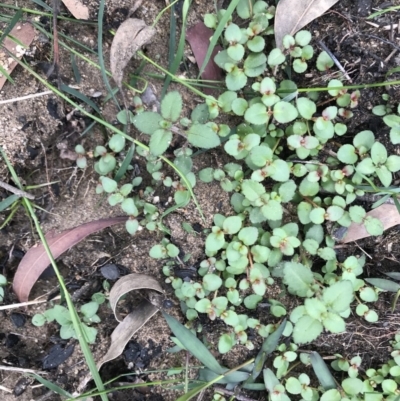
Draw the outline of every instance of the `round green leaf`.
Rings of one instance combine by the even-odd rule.
[[[300,394],[302,390],[302,385],[297,378],[293,377],[289,377],[286,382],[285,386],[287,391],[291,394]]]
[[[219,339],[218,345],[218,349],[219,353],[224,354],[230,351],[234,344],[234,342],[233,338],[231,334],[223,334]]]
[[[279,48],[274,48],[270,53],[268,56],[267,62],[269,66],[273,67],[283,63],[285,60],[286,59],[285,56]]]
[[[127,214],[131,216],[135,216],[136,217],[139,213],[134,201],[132,198],[127,198],[121,203],[121,207],[123,211]]]
[[[164,97],[161,102],[161,114],[163,118],[174,122],[178,120],[180,116],[182,109],[182,98],[179,92],[175,91],[167,93]]]
[[[187,134],[188,140],[192,145],[197,147],[202,148],[208,149],[216,147],[220,145],[220,140],[217,134],[208,126],[204,124],[193,124],[189,129]]]
[[[307,120],[311,120],[313,115],[316,111],[316,104],[312,101],[309,99],[305,97],[301,97],[297,99],[296,104],[298,111],[301,116],[302,117]]]
[[[258,229],[255,227],[245,227],[240,230],[240,231],[238,235],[239,240],[240,240],[246,245],[252,245],[257,241],[258,235]]]
[[[122,135],[118,134],[114,134],[110,139],[108,145],[111,150],[116,153],[118,153],[122,151],[124,149],[125,145],[125,139]]]
[[[172,139],[172,132],[164,129],[157,129],[153,134],[151,137],[149,145],[150,150],[153,155],[157,156],[161,155],[166,151],[170,144]]]
[[[323,327],[321,323],[317,320],[307,315],[301,317],[296,323],[293,330],[293,339],[296,344],[302,344],[310,342],[314,340],[322,333]]]
[[[256,53],[263,51],[265,46],[265,41],[263,37],[261,36],[254,36],[252,39],[248,40],[246,44],[249,50]]]
[[[46,322],[47,321],[46,317],[42,314],[35,314],[32,318],[32,323],[33,325],[38,327],[43,326]]]
[[[116,191],[118,185],[116,181],[107,177],[102,177],[100,178],[102,186],[105,192],[110,193],[112,193]]]
[[[206,274],[203,278],[203,288],[206,290],[211,292],[216,290],[221,287],[222,283],[222,279],[218,276],[214,274]]]
[[[362,392],[363,386],[363,381],[357,378],[347,378],[342,381],[342,387],[343,389],[346,393],[347,394],[351,396],[356,395]]]
[[[394,155],[390,155],[392,156],[389,156],[385,164],[385,165],[391,173],[392,172],[396,172],[400,170],[400,156]]]
[[[225,219],[223,223],[223,229],[226,234],[231,234],[229,235],[236,234],[241,229],[242,225],[242,219],[238,216],[230,216]]]
[[[310,42],[312,37],[310,32],[305,30],[300,30],[302,31],[298,31],[295,36],[295,40],[298,45],[303,47],[304,46],[308,45]]]
[[[298,114],[297,110],[291,103],[283,101],[280,101],[274,105],[273,111],[273,115],[276,120],[280,123],[284,124],[292,121],[297,118]]]
[[[126,229],[127,231],[130,235],[134,235],[138,229],[139,227],[139,222],[135,219],[128,219],[125,224]]]
[[[337,153],[337,156],[339,160],[343,163],[349,164],[353,164],[357,162],[358,158],[355,148],[351,145],[349,144],[345,144],[340,147],[340,148]]]
[[[245,120],[250,123],[255,125],[259,125],[266,124],[269,120],[269,115],[267,111],[266,106],[260,103],[255,103],[247,109],[244,115]]]

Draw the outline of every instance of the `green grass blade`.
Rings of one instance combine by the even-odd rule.
[[[395,195],[393,196],[392,197],[392,198],[399,214],[400,214],[400,204],[397,196]]]
[[[80,84],[81,80],[81,77],[78,66],[76,62],[76,59],[74,54],[71,54],[71,62],[72,68],[74,75],[75,80],[77,84]]]
[[[174,74],[177,72],[172,70],[172,66],[174,62],[174,54],[176,43],[176,23],[175,8],[175,4],[173,4],[170,9],[170,27],[169,38],[168,61],[168,70]],[[161,94],[161,100],[165,95],[166,91],[172,78],[166,75],[164,83]],[[178,57],[176,55],[175,59]]]
[[[9,196],[2,201],[0,203],[0,212],[5,210],[6,209],[10,206],[20,198],[19,196],[14,194]]]
[[[120,180],[126,172],[132,160],[134,153],[135,148],[135,144],[132,144],[123,161],[118,171],[115,176],[114,180],[117,182],[121,181]]]
[[[284,319],[277,329],[269,336],[267,338],[262,345],[261,349],[256,358],[252,374],[252,380],[255,380],[259,375],[262,372],[264,364],[268,355],[272,353],[276,348],[279,344],[280,338],[286,326],[287,319]]]
[[[214,34],[211,39],[205,58],[201,67],[199,73],[198,77],[200,77],[203,72],[209,61],[213,51],[220,37],[225,26],[235,9],[240,0],[232,0],[226,11],[223,16],[219,22]]]
[[[41,0],[31,0],[35,3],[41,7],[48,11],[53,12],[53,11],[52,7],[51,7]]]
[[[43,378],[39,375],[34,373],[28,375],[33,377],[47,388],[52,391],[64,397],[70,398],[72,395],[54,383],[49,381],[49,380]]]
[[[15,82],[3,67],[0,64],[0,73],[5,76],[7,80],[13,84],[15,84]]]
[[[101,114],[101,112],[98,106],[90,99],[88,97],[77,90],[68,86],[62,83],[60,89],[65,92],[79,99],[85,103],[98,113]]]
[[[101,73],[103,81],[109,94],[112,94],[112,97],[119,110],[122,110],[115,96],[111,87],[108,79],[104,62],[103,49],[103,24],[104,16],[105,0],[100,0],[98,15],[98,39],[97,43],[98,49],[98,59]]]
[[[21,9],[19,9],[15,14],[11,20],[9,24],[3,32],[1,36],[0,37],[0,44],[2,43],[5,38],[11,31],[22,17],[23,13]]]
[[[364,280],[370,284],[374,285],[376,287],[386,291],[392,292],[396,292],[400,290],[400,285],[390,280],[377,278],[365,278]]]
[[[318,379],[325,391],[332,389],[337,388],[336,382],[331,373],[329,369],[320,355],[316,351],[312,352],[310,357],[313,369]]]
[[[163,316],[166,320],[168,325],[173,333],[181,342],[187,350],[207,367],[212,371],[218,374],[223,374],[226,369],[220,366],[220,365],[215,358],[204,344],[189,330],[174,318],[162,311]]]
[[[176,53],[175,58],[173,58],[175,46],[176,19],[175,14],[175,5],[171,7],[170,37],[169,48],[169,67],[168,69],[171,74],[175,75],[183,58],[185,43],[186,31],[187,19],[188,11],[192,0],[185,0],[183,4],[182,11],[182,24],[181,33],[179,41],[178,48]],[[164,84],[161,95],[161,98],[163,98],[170,83],[172,79],[170,75],[167,75]]]

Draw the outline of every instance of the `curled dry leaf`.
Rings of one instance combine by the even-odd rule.
[[[81,1],[77,0],[62,0],[64,4],[73,16],[77,19],[89,19],[90,14],[89,7],[83,4]]]
[[[382,223],[385,231],[386,230],[396,225],[400,224],[400,215],[395,205],[389,204],[383,204],[378,207],[370,211],[365,215],[379,219]],[[364,224],[352,223],[349,227],[341,243],[347,243],[371,236],[365,228]]]
[[[10,35],[18,40],[27,48],[32,42],[35,36],[35,31],[33,27],[30,23],[17,23],[17,25],[11,30]],[[4,69],[10,75],[18,63],[11,58],[9,54],[5,51],[0,48],[0,64]],[[18,45],[12,40],[7,36],[2,43],[3,47],[20,59],[24,55],[25,51],[20,45]],[[0,73],[0,90],[7,80],[7,78]]]
[[[113,78],[119,87],[121,88],[124,70],[127,65],[134,54],[143,46],[150,42],[155,33],[155,29],[146,25],[141,19],[129,18],[121,24],[116,33],[111,46],[110,57],[110,67]]]
[[[337,0],[280,0],[277,6],[276,10],[274,27],[276,46],[277,47],[282,49],[283,37],[288,34],[293,36],[297,32],[306,25],[323,14],[331,7],[339,1]]]
[[[162,293],[162,288],[156,279],[147,275],[133,273],[123,277],[115,283],[110,293],[110,305],[116,318],[120,323],[113,332],[111,336],[111,342],[110,347],[107,353],[97,364],[98,370],[105,363],[116,358],[121,355],[126,345],[134,334],[160,309],[153,304],[163,298]],[[139,303],[134,311],[129,314],[122,320],[117,311],[117,305],[120,298],[130,291],[147,290],[146,297]]]
[[[199,69],[200,69],[203,64],[210,43],[210,39],[213,35],[213,31],[202,22],[199,22],[187,30],[186,35],[186,39],[191,47]],[[214,62],[214,58],[219,51],[223,49],[218,44],[214,49],[210,58],[202,74],[202,79],[207,80],[222,80],[222,69]],[[207,94],[211,94],[212,90],[207,88],[203,90]]]
[[[31,248],[22,259],[17,269],[13,282],[13,289],[21,303],[28,301],[29,294],[33,286],[40,276],[50,263],[50,261],[43,244]],[[81,241],[90,234],[110,226],[122,223],[126,221],[128,217],[122,216],[93,221],[62,232],[58,234],[51,232],[46,235],[46,239],[54,258],[58,258],[64,252]]]

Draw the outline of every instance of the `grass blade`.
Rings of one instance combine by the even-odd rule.
[[[173,333],[190,353],[194,356],[200,361],[208,368],[212,371],[220,375],[224,373],[226,369],[220,366],[220,365],[215,358],[203,343],[189,330],[173,317],[169,315],[164,312],[161,312],[166,320],[168,325]]]
[[[390,280],[377,278],[365,278],[364,280],[378,288],[379,288],[386,291],[392,292],[396,292],[400,290],[400,285]]]
[[[313,369],[319,381],[325,390],[325,391],[331,389],[337,388],[336,382],[331,373],[329,369],[322,358],[316,351],[312,352],[310,357]]]
[[[32,1],[46,10],[46,11],[50,11],[52,14],[53,10],[52,7],[51,7],[41,0],[32,0]]]
[[[252,380],[254,380],[258,377],[262,370],[267,357],[270,354],[275,350],[279,343],[280,338],[286,326],[287,319],[284,319],[277,329],[265,340],[256,358],[252,374]]]
[[[383,273],[386,275],[391,278],[396,280],[400,280],[400,273],[398,272],[386,272],[388,273]]]
[[[68,86],[62,83],[60,89],[65,92],[79,99],[88,105],[99,114],[101,114],[101,112],[98,106],[90,99],[88,97],[77,90]]]
[[[209,61],[212,53],[220,37],[225,26],[235,9],[240,0],[232,0],[229,6],[223,16],[219,22],[214,34],[211,39],[203,64],[200,69],[198,77],[200,77]]]
[[[72,396],[71,394],[60,387],[54,383],[49,381],[34,373],[28,375],[33,377],[47,388],[52,391],[62,396],[67,398],[71,398]]]
[[[20,198],[19,196],[14,194],[9,196],[2,201],[0,203],[0,212],[6,209],[11,205],[17,200]]]
[[[75,80],[77,84],[80,84],[81,80],[81,76],[79,70],[79,69],[76,62],[75,55],[73,54],[71,54],[71,63],[74,75]]]
[[[120,167],[115,176],[114,180],[117,182],[121,181],[120,180],[126,172],[132,160],[134,153],[135,148],[135,144],[132,144],[123,161]]]
[[[170,32],[169,53],[169,66],[168,70],[174,75],[175,75],[179,67],[180,63],[183,58],[184,49],[185,45],[186,27],[187,23],[187,17],[188,11],[192,0],[185,0],[183,4],[182,11],[182,24],[181,33],[176,54],[174,59],[172,60],[175,47],[176,18],[175,15],[175,3],[171,8]],[[165,79],[161,95],[161,100],[165,94],[169,84],[172,80],[171,76],[167,75]]]
[[[117,100],[111,87],[108,79],[104,62],[103,49],[103,26],[104,16],[105,0],[100,0],[99,8],[98,13],[98,39],[97,43],[98,49],[98,57],[102,78],[108,92],[111,94],[114,101],[119,110],[121,110],[120,106]]]
[[[0,37],[0,44],[2,43],[5,38],[11,31],[22,17],[23,13],[21,9],[19,9],[15,14],[11,20],[9,24],[5,29]]]

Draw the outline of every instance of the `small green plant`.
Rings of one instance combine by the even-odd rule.
[[[7,286],[7,279],[4,275],[0,274],[0,302],[3,302],[4,298],[4,287]]]
[[[78,338],[72,322],[70,313],[68,309],[61,305],[55,305],[53,308],[47,309],[44,313],[36,314],[32,317],[32,324],[36,326],[43,326],[44,324],[56,321],[60,326],[60,337],[63,339]],[[97,293],[92,296],[92,301],[81,306],[79,310],[83,322],[82,325],[83,331],[89,344],[95,343],[97,334],[97,329],[89,325],[100,322],[100,318],[97,314],[98,309],[100,304],[104,303],[105,299],[103,293]]]

